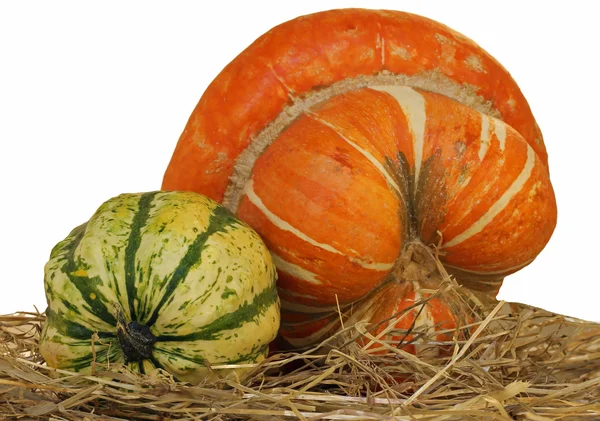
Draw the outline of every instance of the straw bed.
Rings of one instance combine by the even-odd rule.
[[[229,419],[270,420],[288,419],[317,420],[600,420],[600,325],[570,318],[525,305],[495,302],[486,304],[480,311],[481,317],[472,324],[468,338],[434,346],[446,345],[446,352],[421,351],[417,357],[372,336],[365,325],[348,326],[338,335],[317,347],[299,352],[274,354],[254,369],[252,375],[241,382],[226,380],[195,386],[176,382],[166,373],[151,377],[138,375],[122,367],[96,367],[92,376],[47,368],[37,351],[40,327],[44,320],[44,314],[20,313],[0,317],[0,419],[106,420]],[[390,351],[381,355],[359,346],[352,339],[359,335],[383,344]],[[411,332],[423,343],[428,343],[428,332]]]

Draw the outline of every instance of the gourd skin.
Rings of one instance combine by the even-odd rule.
[[[215,365],[258,362],[266,356],[268,345],[275,337],[279,326],[279,301],[275,285],[276,271],[265,245],[254,231],[214,201],[192,192],[152,192],[140,194],[123,194],[104,203],[88,222],[76,228],[53,249],[45,270],[45,285],[48,304],[47,319],[41,335],[40,352],[50,367],[87,372],[94,358],[98,366],[126,362],[134,369],[147,373],[157,368],[165,369],[179,379],[197,383],[210,376],[205,362]],[[150,348],[128,357],[124,337],[145,335],[138,325],[149,327]],[[93,334],[95,355],[90,347]]]
[[[547,155],[541,134],[525,98],[508,72],[477,44],[445,26],[422,17],[400,12],[346,9],[304,16],[279,25],[259,38],[227,66],[208,87],[186,125],[166,171],[162,189],[196,191],[216,199],[258,231],[272,253],[279,272],[278,286],[284,312],[282,335],[298,346],[319,340],[331,332],[330,316],[337,306],[367,305],[386,282],[407,282],[397,275],[399,263],[410,244],[439,244],[442,263],[463,285],[495,295],[504,277],[529,264],[549,241],[556,223],[556,204],[547,166]],[[405,288],[389,288],[389,318],[407,298]],[[448,317],[441,304],[427,309],[425,319],[435,322]],[[381,320],[387,319],[380,314],[368,316]]]

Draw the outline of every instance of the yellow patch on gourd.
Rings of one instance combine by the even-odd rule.
[[[80,269],[71,273],[72,276],[82,277],[86,277],[88,276],[88,272],[84,269]]]

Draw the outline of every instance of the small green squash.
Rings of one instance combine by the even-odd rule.
[[[48,305],[39,350],[49,366],[69,370],[89,372],[93,361],[98,369],[114,363],[125,363],[138,372],[149,373],[158,368],[166,370],[179,380],[197,383],[208,377],[214,379],[213,365],[253,364],[265,358],[269,344],[276,336],[279,326],[279,301],[276,288],[276,270],[266,246],[255,232],[214,201],[196,193],[163,191],[135,194],[123,194],[104,203],[88,222],[74,229],[67,238],[56,245],[45,268],[45,288]],[[223,369],[220,375],[241,374],[247,369]]]

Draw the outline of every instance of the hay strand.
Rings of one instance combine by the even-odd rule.
[[[138,375],[121,366],[96,366],[95,375],[86,375],[47,367],[36,349],[44,314],[22,313],[0,316],[0,419],[107,420],[222,420],[237,419],[260,420],[503,420],[600,420],[600,325],[563,316],[525,305],[496,302],[489,303],[481,318],[473,323],[475,330],[469,338],[444,344],[455,347],[451,355],[441,356],[426,352],[421,355],[413,355],[370,334],[368,328],[360,323],[345,327],[339,334],[311,349],[276,354],[254,367],[253,374],[241,383],[225,379],[195,386],[177,382],[164,372],[151,376]],[[347,340],[361,335],[386,346],[388,353],[371,353],[368,348]],[[425,332],[421,332],[420,340],[437,345]]]

